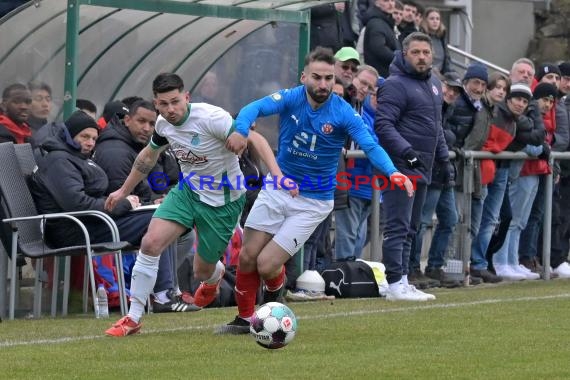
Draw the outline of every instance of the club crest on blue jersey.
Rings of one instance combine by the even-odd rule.
[[[432,89],[433,93],[437,96],[439,93],[439,92],[436,86],[432,84]]]
[[[282,98],[281,94],[276,92],[271,95],[271,98],[275,101],[280,101]]]
[[[329,123],[325,123],[321,128],[322,132],[327,135],[332,133],[334,129],[332,125]]]

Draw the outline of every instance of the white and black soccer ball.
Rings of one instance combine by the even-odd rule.
[[[294,339],[297,328],[297,321],[295,316],[291,309],[285,305],[277,302],[270,302],[260,306],[251,319],[250,332],[258,344],[269,349],[277,349],[285,346]]]

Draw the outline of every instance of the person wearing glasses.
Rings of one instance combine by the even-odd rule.
[[[358,70],[358,66],[360,65],[360,57],[358,51],[351,47],[344,47],[337,51],[334,57],[336,59],[334,69],[335,77],[340,79],[346,87],[353,82],[353,79]]]

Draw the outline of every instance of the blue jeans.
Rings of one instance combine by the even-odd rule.
[[[416,269],[420,269],[420,264],[423,239],[427,227],[431,225],[434,212],[436,213],[438,220],[434,231],[429,253],[428,263],[427,267],[432,268],[439,268],[444,265],[445,253],[455,226],[458,221],[458,217],[455,202],[455,196],[454,189],[450,187],[443,188],[428,186],[425,202],[423,207],[419,229],[413,242],[410,256],[409,271]]]
[[[526,226],[522,232],[520,238],[520,243],[519,256],[524,258],[531,259],[538,256],[538,243],[539,237],[542,231],[543,219],[545,208],[544,200],[546,176],[544,175],[537,176],[538,180],[538,184],[534,187],[538,188],[533,202]]]
[[[519,264],[519,241],[523,230],[527,224],[533,203],[537,192],[538,182],[538,176],[526,176],[519,177],[509,185],[509,196],[511,207],[512,219],[503,246],[495,254],[493,258],[494,265],[509,265],[513,266]]]
[[[362,252],[364,248],[369,241],[370,238],[368,232],[368,219],[364,221],[363,221],[359,227],[357,235],[357,240],[355,244],[354,253],[355,257],[359,257],[358,258],[362,257]]]
[[[488,265],[486,254],[492,235],[498,222],[501,207],[510,171],[508,167],[499,167],[496,171],[494,181],[485,188],[487,189],[482,191],[482,207],[479,227],[472,226],[472,236],[475,235],[472,242],[471,249],[471,265],[473,269],[480,270],[487,269]],[[481,202],[472,202],[478,203],[477,207],[481,206]],[[472,209],[476,208],[474,203]]]
[[[412,240],[416,237],[418,227],[420,223],[422,210],[426,195],[427,189],[427,185],[422,183],[416,183],[416,189],[415,193],[412,197],[408,197],[407,192],[398,188],[392,189],[386,188],[382,193],[383,205],[383,209],[382,216],[384,220],[383,256],[382,260],[386,268],[386,277],[389,284],[397,282],[401,280],[402,275],[407,275]]]
[[[360,228],[363,223],[365,223],[371,211],[371,201],[365,199],[354,197],[349,197],[349,207],[344,209],[335,211],[335,256],[337,261],[341,261],[353,256],[359,259],[361,252],[357,255],[355,251],[356,244],[360,239],[359,233],[366,233],[366,228]]]

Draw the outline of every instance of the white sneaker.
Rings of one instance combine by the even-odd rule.
[[[526,276],[526,279],[531,280],[536,280],[540,279],[540,274],[536,273],[533,272],[523,265],[521,264],[520,264],[516,266],[511,266],[512,269],[518,273],[522,274],[522,275]]]
[[[569,262],[564,262],[561,264],[553,270],[553,274],[554,273],[558,274],[559,278],[570,278],[570,265],[567,263]]]
[[[501,277],[506,280],[511,281],[518,281],[526,279],[526,276],[524,275],[514,271],[513,268],[507,265],[496,265],[495,268],[496,275]]]
[[[420,294],[427,298],[427,300],[435,300],[436,298],[436,296],[435,295],[426,293],[418,289],[413,285],[408,285],[408,291],[411,292]]]
[[[412,285],[404,285],[401,281],[397,284],[391,284],[388,289],[386,296],[386,299],[390,301],[427,301],[431,299],[435,299],[435,296],[424,293],[418,290]]]

